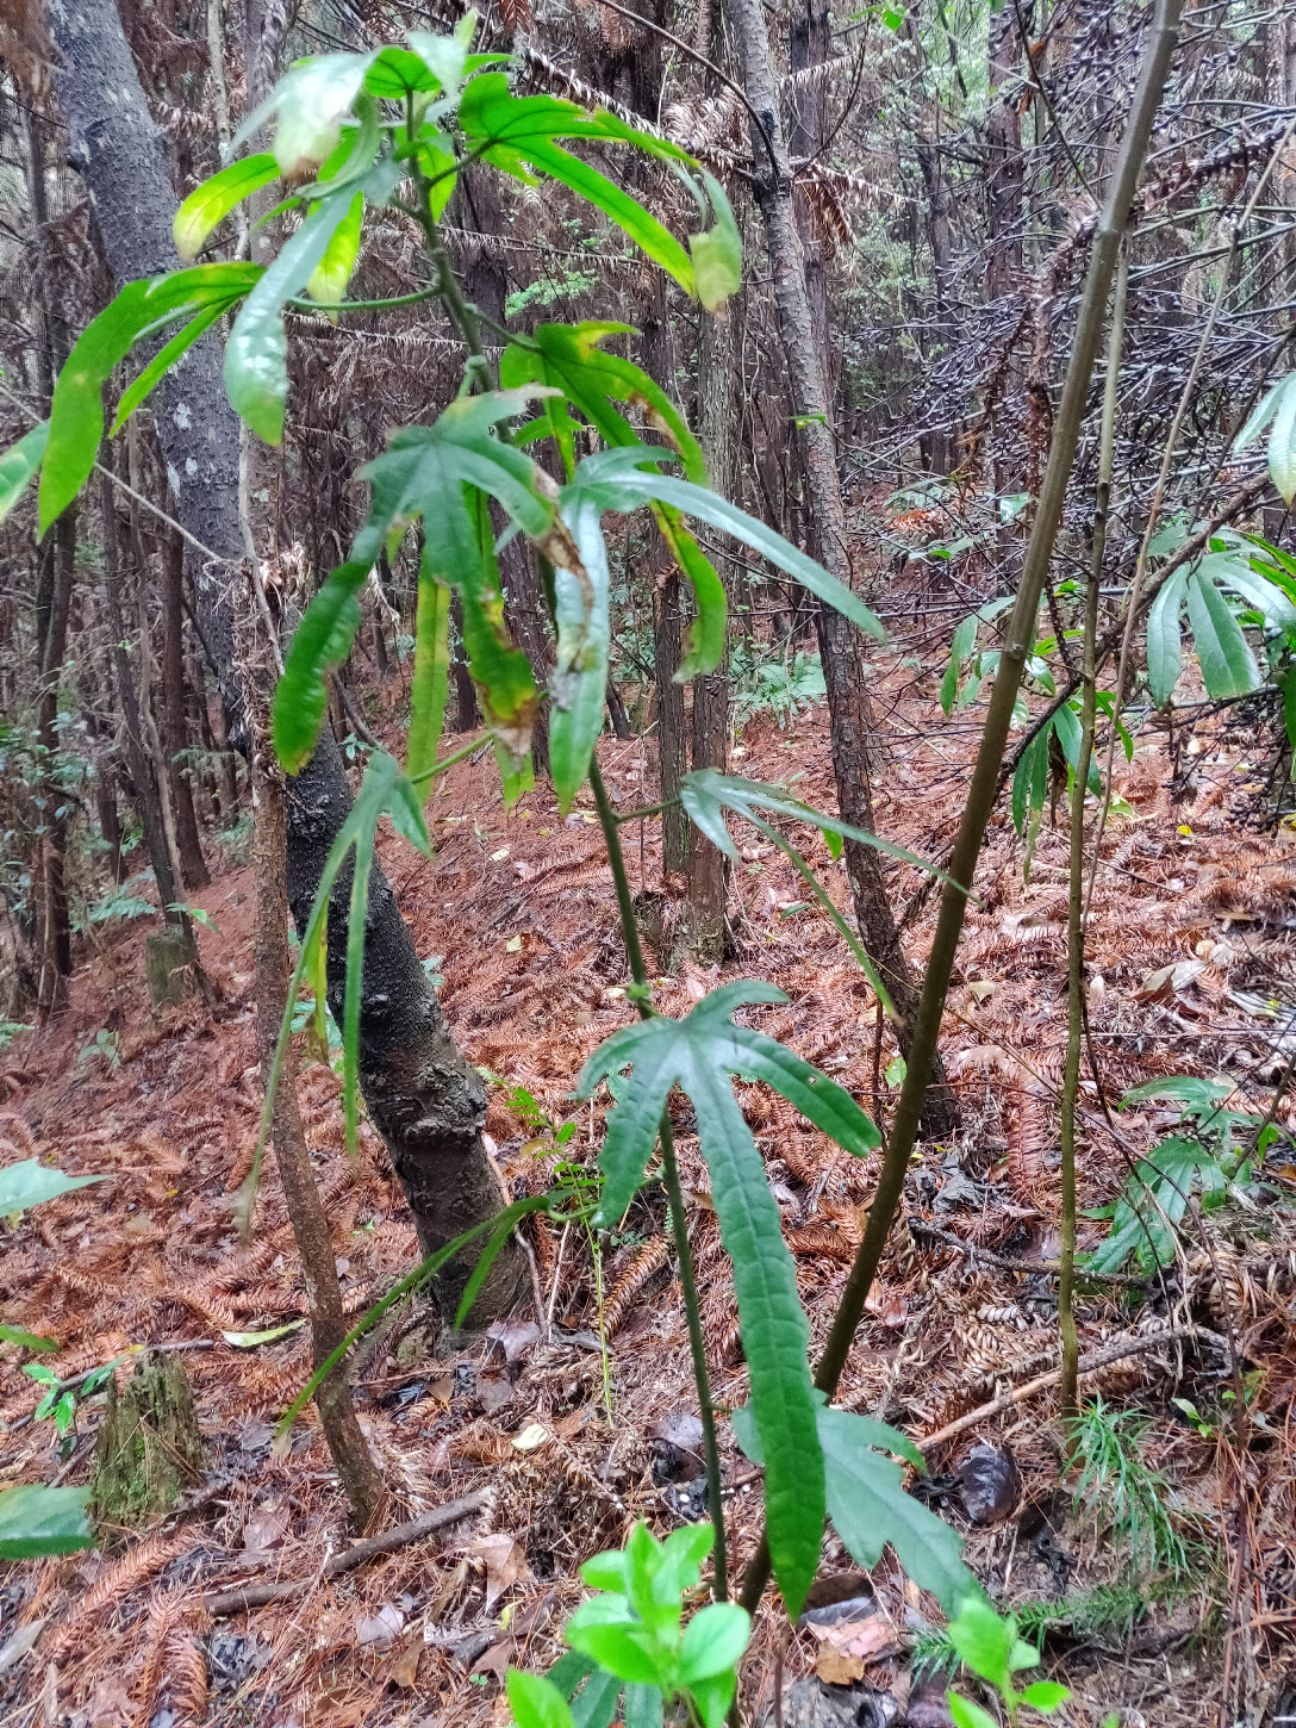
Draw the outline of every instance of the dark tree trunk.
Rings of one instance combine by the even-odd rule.
[[[71,934],[65,871],[66,820],[62,812],[63,800],[55,775],[58,753],[57,700],[66,649],[76,548],[76,510],[71,507],[57,525],[52,539],[42,548],[37,565],[36,613],[36,733],[42,760],[42,818],[39,825],[35,880],[37,979],[37,1009],[42,1019],[61,1010],[66,1001],[67,980],[72,970]],[[44,155],[39,125],[31,115],[25,117],[28,181],[37,250],[41,258],[40,337],[37,346],[37,371],[42,400],[49,401],[55,375],[67,354],[67,331],[61,310],[49,291],[51,285]]]
[[[924,358],[929,366],[939,360],[953,334],[950,299],[952,268],[951,196],[939,144],[920,138],[916,143],[916,152],[927,196],[928,241],[932,260],[933,308],[936,331],[924,342]],[[924,454],[932,471],[941,475],[949,474],[955,465],[957,446],[957,428],[942,424],[926,435]],[[949,411],[939,399],[933,405],[934,411],[943,420]]]
[[[163,559],[162,608],[162,640],[159,696],[161,741],[164,758],[162,770],[169,778],[179,868],[185,888],[191,892],[209,885],[210,878],[203,855],[193,798],[191,774],[185,755],[188,745],[185,668],[183,645],[183,540],[173,530],[167,538]]]
[[[714,489],[729,499],[738,496],[738,461],[734,425],[736,400],[733,384],[736,355],[732,320],[729,316],[704,318],[699,349],[698,430]],[[727,872],[725,856],[691,824],[688,833],[688,905],[685,939],[699,962],[718,963],[725,953]],[[729,683],[727,659],[718,668],[694,679],[691,724],[691,762],[694,770],[709,768],[724,772],[727,765]],[[716,566],[731,598],[735,585],[729,561],[721,559]]]
[[[191,966],[196,960],[191,927],[183,912],[177,910],[179,895],[166,835],[159,791],[145,742],[144,722],[126,645],[127,635],[121,592],[121,539],[109,464],[106,460],[101,489],[101,511],[103,522],[104,587],[117,692],[125,726],[127,754],[136,803],[165,921],[173,928],[178,942],[186,942]]]
[[[779,324],[787,359],[814,543],[820,560],[841,582],[852,584],[848,532],[821,358],[815,339],[801,246],[794,215],[790,161],[782,126],[779,94],[762,0],[726,0],[749,98],[763,119],[765,133],[753,128],[752,149],[757,168],[754,190],[764,221]],[[831,749],[841,811],[846,821],[875,833],[869,764],[874,730],[858,633],[837,611],[821,606],[817,619],[829,708]],[[907,1049],[917,991],[902,951],[877,852],[859,843],[847,841],[844,855],[861,939],[888,988],[897,1012],[896,1030],[902,1049]],[[948,1137],[958,1121],[954,1098],[938,1062],[927,1097],[925,1124],[933,1137]]]
[[[470,731],[479,725],[481,718],[474,685],[468,668],[463,638],[463,615],[461,597],[455,592],[451,602],[451,619],[453,631],[451,672],[455,693],[455,712],[453,729],[458,732]]]
[[[662,813],[663,869],[670,874],[686,870],[689,822],[677,800],[681,781],[688,768],[686,715],[683,686],[675,680],[683,658],[684,611],[683,582],[663,542],[654,534],[651,555],[657,567],[654,583],[654,667],[661,800],[669,806]],[[669,337],[667,284],[662,273],[655,273],[643,329],[642,355],[645,371],[669,393],[672,387],[673,345]]]
[[[482,1084],[456,1047],[384,876],[375,868],[371,891],[361,1030],[361,1075],[366,1101],[406,1191],[425,1251],[500,1210],[500,1189],[480,1135],[485,1106]],[[164,142],[150,117],[113,0],[62,0],[49,14],[58,61],[57,91],[71,137],[71,158],[83,174],[93,201],[106,255],[117,283],[175,268],[170,226],[175,207]],[[190,560],[199,618],[239,743],[246,745],[243,700],[235,654],[230,584],[240,580],[244,549],[238,511],[238,425],[222,390],[217,350],[205,342],[159,386],[154,405],[159,439],[174,487],[173,508],[182,525],[215,556]],[[352,804],[350,788],[337,747],[327,733],[308,768],[288,788],[288,893],[295,918],[304,924],[330,847]],[[524,1288],[524,1262],[519,1248],[508,1245],[475,1312],[479,1319],[505,1310]],[[329,989],[340,1010],[348,909],[344,893],[330,913]],[[443,1285],[452,1298],[462,1287],[476,1258],[472,1249],[448,1271]]]
[[[57,523],[52,542],[43,548],[37,606],[40,651],[36,713],[36,735],[41,754],[43,808],[39,831],[39,857],[36,875],[39,977],[36,1009],[43,1018],[63,1009],[73,962],[65,864],[67,828],[63,796],[56,773],[59,761],[58,694],[66,651],[75,562],[77,510],[72,505]]]
[[[482,237],[468,256],[463,276],[468,298],[487,318],[503,323],[510,279],[501,257],[490,249],[487,240],[507,227],[500,197],[500,179],[494,171],[476,172],[470,169],[464,177],[461,197],[470,230]],[[505,616],[509,629],[527,657],[537,688],[543,692],[548,684],[550,661],[548,609],[539,578],[535,557],[523,536],[515,534],[499,554],[500,577],[505,596]],[[548,767],[548,709],[542,702],[533,728],[532,747],[537,772],[546,772]],[[492,516],[497,533],[505,523],[499,505],[492,505]]]

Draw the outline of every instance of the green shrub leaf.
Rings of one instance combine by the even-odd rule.
[[[211,234],[236,206],[280,177],[279,164],[271,153],[261,153],[233,162],[200,184],[181,204],[174,219],[173,232],[176,247],[182,259],[190,262],[196,257]]]
[[[842,1089],[789,1050],[731,1020],[741,1005],[785,1000],[773,986],[743,982],[714,991],[682,1021],[655,1017],[615,1034],[589,1059],[578,1087],[587,1097],[601,1079],[631,1068],[608,1118],[600,1167],[605,1183],[597,1222],[609,1228],[619,1220],[643,1175],[671,1089],[678,1084],[693,1103],[724,1244],[730,1258],[752,1388],[753,1419],[766,1470],[766,1497],[772,1560],[789,1610],[796,1615],[817,1566],[825,1506],[814,1397],[807,1361],[808,1329],[796,1292],[795,1275],[759,1153],[726,1076],[757,1074],[853,1151],[876,1144],[876,1129]]]
[[[251,291],[262,275],[259,265],[221,263],[196,266],[166,276],[128,283],[80,336],[57,380],[52,400],[48,440],[42,464],[39,500],[39,525],[42,536],[75,498],[91,474],[103,435],[103,386],[137,341],[180,319],[204,318],[202,329]],[[162,373],[153,364],[146,371],[151,389]],[[167,363],[172,364],[184,348],[171,344]],[[135,406],[144,396],[136,393]]]
[[[69,1176],[58,1169],[43,1165],[33,1158],[0,1167],[0,1217],[25,1210],[74,1190],[105,1180],[105,1175]]]
[[[19,1560],[72,1552],[94,1546],[94,1540],[86,1515],[88,1489],[76,1487],[21,1486],[0,1491],[0,1560]]]
[[[4,522],[38,470],[45,451],[49,433],[49,422],[43,421],[33,427],[0,457],[0,523]]]
[[[1238,622],[1227,602],[1212,581],[1198,567],[1189,577],[1187,588],[1188,612],[1205,686],[1210,697],[1217,700],[1243,695],[1257,688],[1261,680],[1255,658]]]

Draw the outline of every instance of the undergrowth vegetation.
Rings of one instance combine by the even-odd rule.
[[[1289,830],[1255,818],[1282,807],[1296,745],[1296,561],[1282,544],[1296,487],[1296,392],[1281,331],[1254,363],[1236,424],[1197,385],[1250,232],[1292,189],[1288,21],[1276,16],[1285,106],[1229,153],[1166,169],[1161,132],[1196,106],[1198,20],[1166,0],[1127,20],[1081,209],[1027,224],[1010,159],[1063,133],[1021,12],[1010,88],[1000,8],[866,10],[838,31],[918,56],[935,111],[970,109],[989,192],[986,275],[1016,324],[956,421],[914,430],[921,473],[868,488],[874,568],[852,526],[838,421],[919,361],[956,402],[938,337],[905,331],[886,365],[834,382],[819,245],[846,223],[799,89],[817,65],[798,32],[785,78],[757,0],[734,0],[676,30],[611,7],[654,41],[656,115],[627,37],[615,69],[633,101],[528,83],[530,9],[381,19],[383,39],[327,31],[279,75],[285,16],[247,39],[234,126],[218,4],[204,26],[219,125],[175,210],[135,53],[112,0],[63,0],[0,44],[34,102],[57,90],[114,287],[73,330],[56,308],[42,139],[25,108],[26,177],[42,272],[36,388],[0,386],[25,423],[0,461],[0,511],[30,538],[37,679],[2,739],[3,898],[15,1017],[0,1022],[4,1086],[32,1113],[3,1116],[4,1344],[20,1372],[0,1505],[0,1557],[34,1563],[0,1667],[48,1653],[25,1723],[57,1715],[59,1664],[139,1587],[152,1591],[132,1692],[72,1721],[232,1722],[284,1707],[306,1668],[324,1723],[404,1720],[424,1661],[445,1719],[588,1728],[891,1721],[987,1728],[1051,1718],[1112,1724],[1111,1675],[1190,1643],[1225,1721],[1284,1719],[1280,1632],[1291,1618],[1292,1039]],[[1161,266],[1156,235],[1202,221],[1204,332],[1159,443],[1126,424],[1128,347]],[[398,357],[428,319],[448,355],[441,390],[352,437],[349,382],[324,402],[302,392],[305,345],[360,334]],[[327,1595],[327,1627],[273,1676],[211,1623]],[[786,381],[751,485],[740,455],[768,404],[745,397],[737,326],[759,288]],[[115,735],[67,638],[83,564],[101,588]],[[928,198],[935,310],[953,305],[949,190],[926,130],[912,142]],[[197,1524],[265,1572],[308,1505],[319,1563],[270,1580],[193,1557]],[[313,429],[333,407],[327,525],[285,538]],[[702,70],[712,129],[664,107],[663,43]],[[490,246],[550,216],[543,268],[511,291]],[[905,292],[898,241],[878,231],[869,302]],[[1213,408],[1191,508],[1179,439]],[[1162,210],[1228,175],[1236,211]],[[333,1651],[384,1657],[359,1704]],[[157,666],[141,516],[157,517]],[[636,282],[643,337],[606,288],[612,266]],[[133,676],[122,569],[133,568],[141,678]],[[965,77],[959,35],[975,23],[991,49]],[[1204,752],[1217,773],[1186,819],[1185,794]]]

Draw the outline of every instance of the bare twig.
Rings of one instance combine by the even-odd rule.
[[[489,1504],[490,1490],[480,1491],[435,1508],[415,1518],[360,1541],[332,1556],[319,1572],[309,1577],[259,1582],[204,1596],[201,1601],[202,1608],[213,1617],[227,1616],[303,1594],[321,1580],[333,1578],[351,1571],[377,1558],[419,1541],[467,1518]]]

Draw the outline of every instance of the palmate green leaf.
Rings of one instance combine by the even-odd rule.
[[[715,990],[682,1021],[655,1017],[617,1033],[590,1058],[579,1081],[579,1094],[588,1097],[601,1079],[632,1068],[607,1119],[605,1145],[598,1164],[605,1181],[596,1222],[611,1228],[620,1220],[643,1175],[670,1092],[677,1084],[692,1100],[725,1248],[730,1257],[752,1387],[755,1424],[767,1466],[766,1487],[772,1557],[784,1598],[795,1615],[817,1565],[824,1504],[814,1420],[814,1398],[806,1357],[808,1329],[796,1292],[795,1277],[761,1159],[726,1076],[759,1076],[850,1151],[865,1151],[878,1141],[875,1127],[842,1088],[778,1043],[733,1022],[732,1014],[744,1004],[782,1002],[784,994],[768,984],[742,983]]]
[[[489,72],[468,83],[459,108],[459,124],[473,151],[506,173],[528,180],[536,170],[563,184],[604,213],[691,295],[695,294],[696,280],[691,255],[669,230],[639,202],[598,171],[562,147],[559,138],[629,144],[649,154],[683,163],[692,161],[684,151],[646,133],[640,133],[607,113],[590,113],[569,102],[548,96],[514,97],[503,74]]]
[[[607,552],[597,511],[585,506],[567,523],[575,556],[553,560],[554,611],[557,634],[556,660],[550,683],[553,704],[550,719],[550,768],[561,813],[566,814],[586,777],[595,743],[602,729],[609,665],[610,614]]]
[[[1207,695],[1216,700],[1243,695],[1259,687],[1260,677],[1255,658],[1238,622],[1227,602],[1209,578],[1198,569],[1190,575],[1187,586],[1188,613]]]
[[[47,421],[42,421],[33,427],[0,457],[0,523],[3,523],[39,469],[48,439],[49,425]]]
[[[816,1390],[817,1428],[825,1462],[828,1517],[853,1558],[866,1569],[876,1566],[889,1543],[910,1578],[936,1595],[948,1613],[963,1599],[979,1593],[979,1586],[961,1559],[961,1541],[953,1529],[905,1491],[901,1470],[888,1453],[922,1470],[926,1466],[921,1452],[905,1435],[881,1422],[828,1406]],[[757,1464],[765,1464],[765,1454],[749,1407],[733,1412],[734,1429],[743,1452]]]
[[[723,1245],[731,1263],[755,1418],[766,1459],[765,1498],[768,1537],[773,1567],[790,1616],[796,1619],[818,1567],[825,1503],[808,1359],[809,1327],[797,1293],[794,1265],[782,1238],[779,1209],[769,1187],[764,1164],[727,1079],[703,1053],[684,1085],[695,1108],[700,1143],[710,1174]]]
[[[308,177],[333,151],[363,89],[366,72],[377,55],[342,52],[298,61],[289,68],[267,98],[244,118],[230,145],[235,150],[273,116],[276,120],[272,153],[282,176],[293,183]]]
[[[552,528],[555,511],[544,477],[529,456],[493,437],[492,427],[522,412],[537,392],[533,389],[487,393],[454,401],[430,428],[406,428],[392,437],[387,452],[360,471],[372,488],[370,512],[346,563],[333,570],[311,603],[296,630],[273,706],[274,747],[288,772],[298,772],[310,757],[327,705],[326,674],[348,654],[360,616],[356,597],[394,526],[427,516],[426,570],[458,590],[463,600],[465,644],[487,716],[516,756],[525,753],[537,698],[526,657],[510,643],[503,625],[503,602],[482,493],[495,497],[527,535],[542,541]]]
[[[121,394],[109,435],[114,437],[162,379],[197,342],[208,329],[222,318],[234,302],[217,301],[201,310],[169,340]]]
[[[192,261],[221,222],[242,202],[280,177],[279,163],[271,153],[261,153],[233,162],[201,183],[180,205],[173,222],[173,235],[176,247],[182,259]]]
[[[48,439],[42,463],[39,499],[39,526],[42,536],[78,494],[91,473],[104,432],[102,387],[136,342],[178,320],[203,318],[203,328],[245,296],[261,278],[260,266],[240,263],[198,265],[166,276],[128,283],[80,336],[60,374],[53,394]],[[146,369],[150,389],[162,375],[155,365]],[[183,351],[171,344],[170,363]],[[136,391],[134,406],[144,397]]]
[[[570,480],[575,471],[577,423],[569,408],[573,404],[610,447],[641,448],[636,430],[617,404],[636,405],[673,446],[689,478],[704,485],[706,474],[704,455],[679,411],[652,379],[633,363],[605,352],[600,344],[613,334],[633,334],[631,327],[607,322],[576,325],[544,324],[535,331],[534,346],[516,344],[505,351],[501,366],[501,382],[519,384],[533,381],[555,387],[544,403],[547,426],[562,456]],[[686,629],[683,658],[674,679],[682,683],[719,665],[726,647],[727,602],[723,582],[676,510],[656,502],[650,508],[656,527],[694,593],[695,615]]]
[[[681,459],[687,478],[700,485],[707,483],[704,454],[677,407],[649,375],[631,361],[607,352],[602,346],[611,336],[636,334],[632,326],[613,322],[587,322],[579,324],[542,324],[529,336],[527,345],[511,344],[501,357],[500,378],[505,387],[534,383],[552,387],[562,395],[551,396],[543,406],[560,414],[570,401],[608,445],[639,446],[639,434],[618,405],[636,407],[670,442]],[[570,431],[550,422],[570,476],[576,463]]]
[[[1156,705],[1163,708],[1172,696],[1180,675],[1182,658],[1182,643],[1180,617],[1187,581],[1187,572],[1181,569],[1173,573],[1160,588],[1149,611],[1147,626],[1147,663],[1149,690]]]
[[[878,1564],[886,1544],[893,1548],[906,1573],[922,1588],[931,1591],[949,1613],[960,1600],[979,1588],[961,1557],[961,1541],[953,1529],[904,1490],[901,1468],[877,1450],[869,1428],[860,1428],[861,1419],[846,1411],[826,1408],[819,1411],[819,1435],[824,1454],[829,1518],[850,1555],[866,1570]]]
[[[453,195],[458,181],[458,161],[449,139],[435,127],[426,125],[420,130],[418,146],[420,168],[429,183],[428,190],[429,211],[435,221],[440,221]]]
[[[104,1180],[105,1175],[69,1176],[57,1169],[43,1164],[32,1158],[0,1167],[0,1217],[26,1210],[67,1193]]]
[[[718,495],[687,480],[656,471],[666,453],[645,446],[604,450],[584,459],[562,494],[564,505],[586,497],[601,510],[625,513],[652,503],[664,505],[732,537],[800,583],[814,595],[877,638],[885,636],[879,620],[851,590],[777,532]]]
[[[90,1490],[76,1487],[21,1486],[0,1491],[0,1559],[13,1561],[72,1552],[94,1546],[94,1538],[85,1513]]]
[[[681,780],[680,795],[685,812],[708,840],[726,856],[737,862],[739,850],[728,830],[726,818],[730,813],[755,823],[765,817],[782,817],[814,826],[822,832],[852,840],[920,869],[946,884],[950,879],[944,872],[912,852],[805,804],[779,787],[706,769],[692,771]]]
[[[424,560],[419,573],[413,671],[411,683],[411,713],[407,752],[407,776],[416,785],[435,763],[441,738],[449,688],[451,594],[448,586],[431,573]],[[423,790],[430,795],[430,779]]]
[[[1236,438],[1233,449],[1240,451],[1256,440],[1266,426],[1270,427],[1267,455],[1271,478],[1288,506],[1296,499],[1296,373],[1279,381],[1268,390]]]

